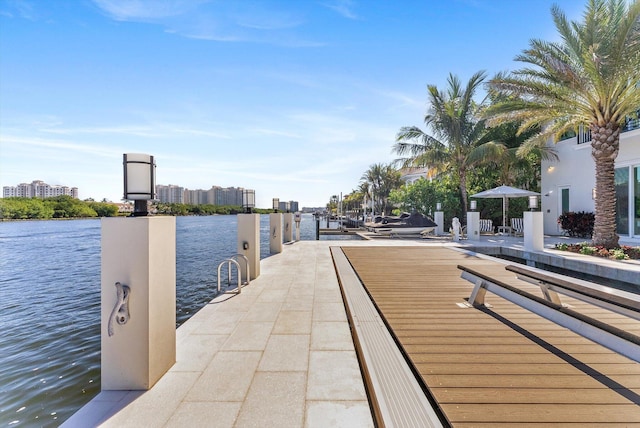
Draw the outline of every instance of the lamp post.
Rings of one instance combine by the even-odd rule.
[[[123,156],[124,178],[124,200],[134,200],[134,211],[131,216],[148,216],[147,201],[155,198],[155,173],[156,167],[154,157],[150,155],[137,153],[125,153]]]
[[[101,390],[145,390],[151,388],[176,361],[176,264],[175,216],[147,216],[147,201],[155,197],[155,166],[154,157],[146,154],[130,153],[123,155],[124,177],[124,199],[135,201],[134,218],[105,217],[101,221]]]
[[[470,240],[474,240],[478,241],[480,239],[479,222],[480,213],[476,211],[477,207],[477,200],[470,200],[470,210],[467,214],[467,238]]]
[[[534,196],[529,196],[529,207],[530,211],[534,211],[538,206],[538,196]]]
[[[437,202],[436,205],[436,210],[434,214],[434,220],[437,226],[436,227],[436,235],[443,235],[444,231],[444,214],[442,211],[442,206],[441,202]]]
[[[249,189],[244,189],[243,192],[243,199],[242,206],[245,214],[251,214],[253,209],[255,206],[255,190]]]
[[[272,206],[274,213],[277,213],[279,208],[279,198],[273,198],[272,201]]]
[[[249,280],[256,279],[260,274],[260,214],[253,214],[253,209],[255,206],[255,190],[249,189],[243,189],[242,198],[242,207],[243,213],[237,215],[237,253],[247,257],[250,276]],[[242,277],[248,277],[246,268],[241,265]]]

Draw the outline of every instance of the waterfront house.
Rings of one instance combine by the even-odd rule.
[[[586,130],[559,142],[554,145],[559,160],[542,161],[541,182],[541,208],[544,214],[544,233],[548,235],[558,235],[563,233],[556,220],[563,213],[569,211],[577,211],[595,212],[595,163],[591,156],[590,132]],[[628,118],[621,134],[619,153],[616,160],[615,178],[617,202],[617,232],[620,237],[637,239],[640,243],[640,109],[633,116]]]

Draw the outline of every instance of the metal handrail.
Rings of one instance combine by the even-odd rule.
[[[234,259],[229,258],[224,260],[219,264],[217,272],[218,272],[217,279],[217,290],[219,294],[221,291],[221,270],[223,266],[224,266],[226,262],[228,266],[229,284],[231,283],[231,264],[233,263],[236,267],[238,272],[238,276],[237,293],[240,294],[242,285],[241,282],[241,271],[240,264]]]
[[[249,285],[251,276],[250,275],[250,271],[249,262],[248,258],[244,255],[240,253],[238,253],[231,256],[230,259],[238,261],[238,258],[240,258],[244,261],[245,265],[246,273],[246,280],[242,282],[244,286],[245,285]],[[239,271],[239,275],[241,275],[241,271]],[[230,282],[230,277],[229,280]]]

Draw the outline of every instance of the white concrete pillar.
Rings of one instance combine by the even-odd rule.
[[[293,240],[293,230],[294,228],[293,213],[284,213],[283,215],[284,227],[283,225],[284,231],[284,242],[292,242]]]
[[[543,220],[544,221],[542,212],[535,211],[531,212],[523,212],[523,221],[524,225],[523,229],[525,250],[530,251],[543,251],[544,247]]]
[[[146,390],[151,388],[176,362],[176,260],[175,217],[102,218],[101,255],[101,390]],[[124,311],[118,313],[116,307],[120,307],[116,286],[117,282],[129,287],[128,300],[128,320]]]
[[[270,249],[270,253],[273,254],[281,253],[283,244],[283,237],[282,233],[283,229],[283,223],[282,221],[283,217],[283,213],[269,213],[270,226],[269,231]]]
[[[301,212],[297,212],[295,213],[294,214],[294,218],[296,233],[296,242],[300,241],[301,223],[302,216]]]
[[[251,281],[260,275],[260,218],[259,214],[238,214],[237,219],[238,224],[237,241],[237,252],[247,257],[249,266]],[[240,263],[242,271],[243,278],[246,278],[246,270],[243,263]]]
[[[467,211],[467,239],[471,240],[480,241],[480,222],[479,224],[480,217],[480,213],[476,211]]]
[[[434,221],[437,225],[436,230],[435,228],[436,235],[443,235],[444,233],[444,213],[441,211],[436,211],[434,214]]]

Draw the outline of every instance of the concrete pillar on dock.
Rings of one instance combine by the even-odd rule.
[[[434,214],[434,221],[437,225],[436,230],[435,228],[436,235],[443,235],[444,233],[444,213],[441,211],[436,211]]]
[[[524,246],[526,251],[544,251],[543,213],[538,211],[533,211],[531,212],[523,212],[523,218],[524,226],[523,230],[524,238]]]
[[[285,213],[284,216],[284,242],[292,242],[293,240],[293,213]]]
[[[260,218],[259,214],[237,214],[238,227],[237,236],[237,252],[247,257],[249,266],[251,280],[256,279],[260,274]],[[246,277],[246,273],[244,263],[240,263],[242,271],[242,278]]]
[[[270,245],[270,253],[273,254],[282,253],[283,237],[283,214],[279,213],[271,213],[269,215],[270,225],[269,229],[270,231],[269,235]]]
[[[467,211],[467,239],[471,240],[480,241],[480,222],[479,224],[480,217],[480,213],[476,211]]]
[[[296,232],[296,242],[300,241],[300,228],[302,216],[301,212],[296,212],[294,215],[295,226]]]
[[[101,226],[101,390],[149,390],[176,362],[176,261],[175,217],[102,218]]]

